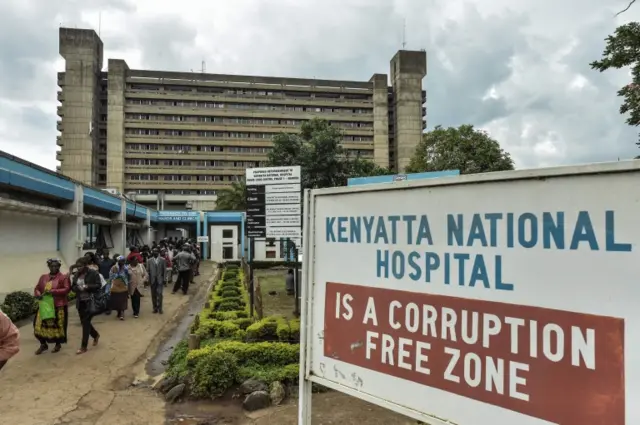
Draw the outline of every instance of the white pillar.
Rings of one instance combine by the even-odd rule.
[[[113,249],[114,253],[122,255],[127,255],[126,238],[126,200],[121,198],[121,210],[116,220],[112,223],[111,230],[112,237],[114,246]]]
[[[74,214],[74,216],[65,216],[60,218],[59,239],[60,237],[60,253],[66,265],[69,266],[74,263],[82,254],[82,247],[84,242],[83,237],[83,186],[76,184],[75,189],[74,200],[64,206],[64,209]]]
[[[150,222],[151,214],[151,210],[147,208],[147,212],[146,217],[143,223],[143,227],[141,230],[141,237],[144,244],[147,245],[151,246],[152,242],[153,234],[152,236],[151,221]]]

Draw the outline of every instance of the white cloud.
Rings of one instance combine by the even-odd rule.
[[[58,26],[99,28],[105,47],[105,58],[124,58],[132,68],[156,68],[181,71],[199,70],[204,59],[208,72],[346,79],[368,79],[373,73],[388,73],[389,60],[403,42],[403,26],[408,49],[427,49],[429,71],[424,83],[428,91],[428,126],[470,124],[487,129],[512,154],[520,168],[635,157],[637,131],[627,126],[618,112],[620,101],[615,92],[628,81],[628,71],[599,73],[589,69],[589,62],[600,57],[606,37],[621,23],[640,18],[640,5],[616,19],[614,14],[625,6],[624,0],[607,5],[600,0],[520,0],[470,0],[462,3],[442,0],[235,0],[231,2],[148,0],[5,0],[0,9],[0,148],[50,168],[56,167],[56,71],[64,67],[58,55],[57,36]]]

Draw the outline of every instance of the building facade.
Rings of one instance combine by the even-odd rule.
[[[344,147],[348,154],[372,160],[379,165],[403,172],[426,126],[426,93],[422,88],[422,81],[426,74],[426,52],[399,50],[390,62],[390,85],[387,74],[374,74],[369,81],[341,81],[295,78],[264,77],[129,69],[124,60],[108,59],[107,72],[103,71],[103,43],[93,30],[60,28],[60,53],[65,60],[65,71],[58,74],[59,119],[57,144],[62,148],[57,154],[60,172],[83,183],[113,190],[134,197],[139,203],[154,203],[160,208],[213,209],[216,192],[243,178],[246,168],[262,166],[272,145],[271,138],[278,133],[294,133],[305,120],[316,118],[326,119],[342,130]]]

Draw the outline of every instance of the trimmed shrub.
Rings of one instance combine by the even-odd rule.
[[[289,268],[295,268],[297,262],[277,261],[253,261],[252,266],[254,270],[259,269],[282,268],[284,267]],[[228,262],[224,263],[225,269],[229,270],[233,268],[239,268],[241,262],[235,261],[237,262]],[[298,262],[297,263],[299,270],[302,266],[302,263]]]
[[[16,291],[7,294],[0,308],[13,322],[28,318],[37,311],[37,301],[34,296],[27,292],[23,291]]]
[[[187,364],[186,360],[188,352],[188,344],[187,340],[181,340],[175,347],[168,360],[168,366],[166,372],[166,376],[184,377],[187,373]]]
[[[259,380],[268,385],[276,381],[279,381],[288,384],[296,384],[299,379],[299,363],[294,363],[283,366],[278,365],[274,366],[270,365],[264,366],[265,365],[254,366],[256,365],[240,367],[238,374],[238,382],[240,383],[251,378]]]
[[[237,358],[239,365],[277,365],[282,366],[299,362],[299,344],[293,344],[274,342],[245,343],[236,341],[223,341],[215,345],[215,348],[232,354]]]
[[[223,287],[220,292],[220,296],[224,298],[240,297],[241,294],[239,288],[235,287]]]
[[[202,322],[198,328],[195,333],[202,338],[230,338],[241,328],[232,321],[221,321],[213,320],[209,319]]]
[[[239,300],[233,299],[226,299],[222,301],[217,305],[218,312],[219,311],[235,311],[244,308],[244,303],[240,302]]]
[[[274,321],[269,318],[266,318],[252,324],[246,329],[247,333],[247,341],[251,342],[256,341],[274,341],[278,339],[277,330],[278,326],[278,322]]]
[[[290,339],[288,339],[292,342],[299,342],[300,340],[300,320],[298,319],[294,319],[289,322],[290,332]]]
[[[238,368],[237,359],[231,354],[214,348],[218,346],[205,347],[206,352],[203,356],[199,357],[198,361],[194,362],[188,360],[187,364],[191,371],[193,380],[191,388],[192,396],[204,398],[220,396],[237,381],[238,373]]]

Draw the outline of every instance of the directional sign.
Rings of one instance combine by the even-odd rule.
[[[301,174],[299,166],[285,167],[257,168],[246,170],[247,198],[246,196],[247,210],[246,230],[249,237],[256,238],[266,237],[275,238],[299,238],[301,233]]]

